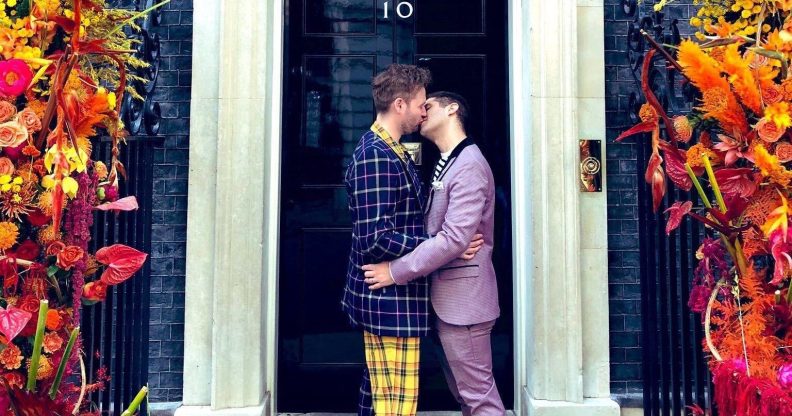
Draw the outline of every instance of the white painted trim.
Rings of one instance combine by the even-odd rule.
[[[267,207],[267,232],[265,236],[268,263],[266,269],[267,281],[265,285],[267,289],[266,326],[267,341],[265,362],[266,368],[266,384],[270,389],[271,413],[277,413],[277,396],[273,393],[277,392],[278,314],[278,294],[280,227],[280,201],[282,130],[283,76],[284,11],[283,1],[273,1],[269,10],[272,14],[272,32],[270,49],[272,53],[272,64],[269,69],[268,81],[271,86],[272,93],[270,97],[269,122],[270,127],[269,136],[271,140],[270,144],[269,183]]]
[[[511,188],[512,202],[513,272],[513,310],[514,378],[513,393],[515,414],[520,415],[522,407],[522,390],[528,383],[528,375],[526,361],[529,346],[528,337],[528,314],[532,308],[530,301],[528,278],[533,269],[532,239],[520,237],[531,235],[531,219],[533,215],[530,200],[532,184],[528,179],[531,168],[529,155],[530,133],[523,114],[530,114],[531,101],[522,97],[530,97],[530,80],[523,80],[524,67],[530,67],[531,54],[520,54],[522,46],[526,44],[524,26],[525,17],[523,13],[522,0],[510,0],[508,14],[509,25],[508,36],[509,85],[510,115]]]

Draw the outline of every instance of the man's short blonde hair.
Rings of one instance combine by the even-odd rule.
[[[431,81],[431,74],[428,69],[418,67],[413,65],[399,64],[392,64],[385,70],[374,77],[371,84],[372,88],[372,95],[377,113],[385,113],[393,101],[399,98],[409,101],[422,87],[424,90]]]

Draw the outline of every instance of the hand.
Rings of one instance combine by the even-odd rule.
[[[458,257],[459,259],[470,260],[474,258],[476,253],[482,248],[484,242],[483,238],[483,234],[475,234],[472,239],[468,247],[464,253]]]
[[[384,262],[377,264],[368,264],[363,266],[362,269],[366,278],[364,282],[369,285],[369,290],[374,290],[386,287],[394,284],[394,282],[390,275],[389,262]]]

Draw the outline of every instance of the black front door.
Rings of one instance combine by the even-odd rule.
[[[351,412],[356,410],[358,388],[364,360],[361,332],[350,329],[340,305],[350,247],[351,224],[342,177],[356,143],[375,118],[369,83],[374,75],[392,63],[414,63],[431,69],[434,80],[428,91],[444,89],[460,93],[470,101],[472,112],[470,134],[482,148],[495,173],[498,200],[495,263],[498,274],[502,314],[493,333],[494,372],[507,408],[513,404],[512,285],[509,137],[506,40],[506,0],[286,0],[286,25],[280,250],[278,356],[278,412]],[[438,356],[440,350],[432,338],[423,339],[419,410],[452,410],[456,408],[440,371]],[[416,136],[404,140],[422,144],[423,175],[428,175],[439,154],[432,144]]]

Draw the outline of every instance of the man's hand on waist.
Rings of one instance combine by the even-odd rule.
[[[395,284],[395,282],[390,273],[390,262],[383,262],[376,264],[367,264],[362,267],[365,277],[364,282],[369,285],[369,290],[374,290],[386,287]]]

